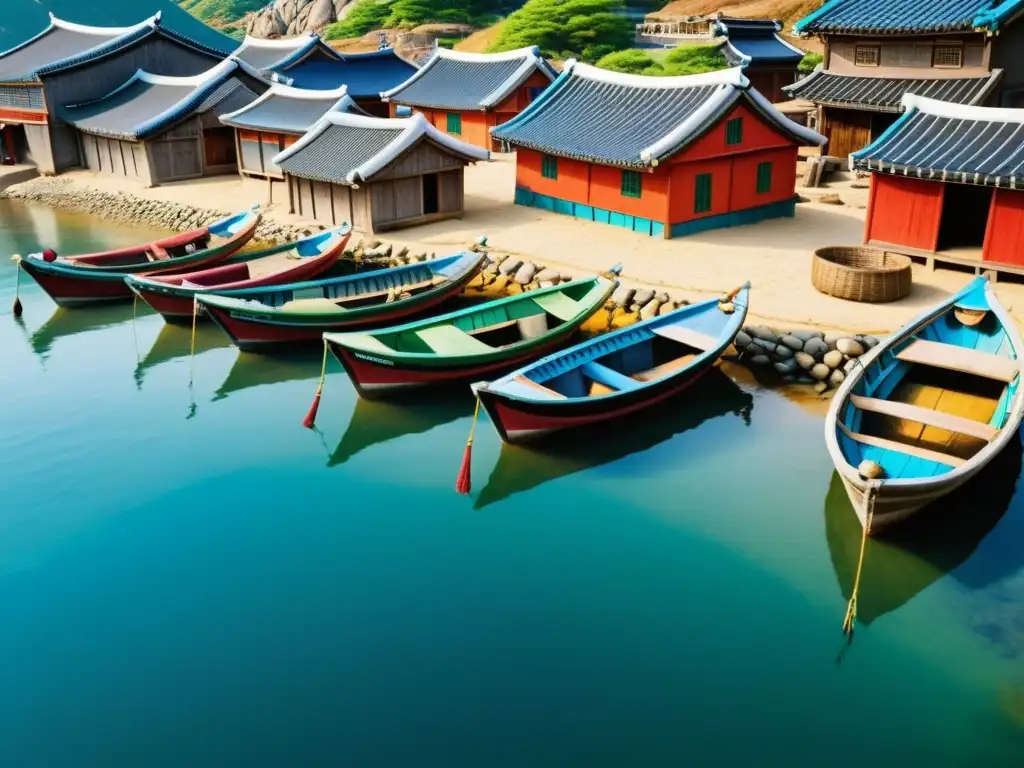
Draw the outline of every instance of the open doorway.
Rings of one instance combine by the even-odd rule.
[[[938,241],[938,250],[982,248],[984,242],[994,189],[987,187],[947,182],[945,186]]]
[[[423,191],[423,215],[435,214],[439,212],[439,201],[438,176],[435,172],[431,174],[426,174],[422,177]]]
[[[22,163],[31,163],[31,158],[28,147],[24,126],[19,124],[6,124],[0,123],[0,164],[11,165]]]

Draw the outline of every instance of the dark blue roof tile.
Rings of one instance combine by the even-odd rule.
[[[357,99],[370,98],[379,99],[382,92],[393,88],[405,81],[417,72],[417,67],[399,56],[391,49],[361,54],[341,54],[337,61],[313,60],[298,63],[278,71],[291,80],[293,86],[306,89],[327,90],[345,85],[350,96]]]
[[[731,66],[796,66],[804,56],[804,52],[783,40],[777,33],[781,30],[781,25],[773,20],[736,19],[727,17],[722,17],[715,20],[712,25],[716,35],[725,38],[721,51]]]
[[[221,122],[238,128],[298,134],[303,134],[329,111],[360,111],[343,87],[329,91],[299,89],[275,84],[261,96],[238,111],[222,115]]]
[[[270,40],[246,36],[241,45],[232,54],[258,70],[268,70],[289,65],[318,49],[324,49],[332,54],[334,53],[316,34],[296,37]]]
[[[988,75],[979,77],[941,78],[932,79],[873,77],[835,74],[822,69],[783,89],[792,97],[830,106],[851,107],[872,111],[887,112],[902,112],[901,102],[904,95],[909,93],[959,104],[982,104],[998,83],[1003,71],[998,69]]]
[[[855,33],[878,34],[968,31],[981,28],[995,30],[1024,8],[1024,0],[829,0],[823,6],[797,23],[794,29],[801,34],[828,34]]]

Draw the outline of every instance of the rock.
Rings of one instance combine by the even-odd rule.
[[[775,352],[776,356],[784,359],[788,359],[792,358],[794,354],[792,350],[788,347],[783,344],[776,345]]]
[[[815,358],[806,352],[798,352],[793,356],[798,365],[804,370],[809,371],[816,363]]]
[[[744,329],[747,333],[756,338],[771,342],[773,346],[779,343],[778,335],[769,327],[762,325],[757,325],[755,326],[750,326]]]
[[[803,195],[798,194],[796,197],[796,201],[798,204],[807,203],[811,202],[810,198]]]
[[[674,302],[670,301],[666,301],[659,306],[658,311],[658,317],[669,313],[675,310],[677,306]]]
[[[794,373],[798,368],[796,361],[794,359],[790,359],[774,363],[775,370],[781,374],[789,375]]]
[[[871,350],[881,342],[877,337],[870,335],[865,335],[863,338],[863,343],[866,349]]]
[[[526,285],[532,282],[537,272],[537,268],[535,264],[528,262],[520,267],[516,272],[514,278],[515,282],[521,285]]]
[[[856,358],[846,361],[842,369],[846,375],[850,375],[855,368],[857,367],[858,363]]]
[[[775,342],[769,341],[759,338],[753,338],[751,344],[755,349],[759,348],[767,353],[771,353],[774,354],[777,346],[778,346]]]
[[[766,355],[755,355],[750,359],[750,363],[754,365],[761,366],[765,366],[769,364],[771,359]]]
[[[788,335],[796,338],[804,342],[808,341],[812,338],[821,338],[823,334],[818,331],[803,329],[791,331]]]
[[[408,247],[404,246],[396,253],[395,252],[395,257],[398,258],[403,259],[409,255],[409,251]]]
[[[734,341],[735,346],[739,349],[747,348],[751,342],[751,337],[745,332],[741,330],[737,334]]]
[[[839,340],[846,337],[846,334],[835,332],[829,332],[824,334],[823,338],[829,349],[836,349]]]
[[[865,351],[862,345],[854,339],[850,338],[845,338],[837,341],[837,350],[846,356],[853,358],[863,355]]]
[[[541,282],[549,281],[556,284],[560,279],[560,275],[558,271],[550,268],[543,268],[535,275],[535,279]]]
[[[657,317],[661,303],[655,299],[644,305],[640,311],[640,320],[649,320]]]
[[[819,197],[818,202],[823,204],[840,206],[845,204],[844,202],[838,194],[834,193],[829,193]]]
[[[789,334],[781,336],[781,343],[787,347],[792,351],[801,351],[803,348],[804,340]]]
[[[824,340],[815,337],[810,339],[804,343],[803,351],[813,357],[817,360],[821,360],[825,354],[829,351],[829,347]]]
[[[823,363],[818,363],[810,370],[810,374],[816,381],[823,381],[827,379],[831,373],[831,370]]]
[[[657,294],[656,298],[659,302],[663,304],[669,302],[670,298],[668,294],[664,292]]]
[[[633,303],[637,305],[641,308],[654,299],[655,291],[648,289],[638,289],[633,297]]]
[[[631,305],[633,297],[637,289],[627,288],[621,285],[616,288],[611,298],[615,303],[617,308],[625,308]]]
[[[831,350],[823,356],[823,363],[833,369],[837,369],[842,365],[844,358],[843,354],[837,350]]]
[[[326,26],[335,20],[335,8],[333,0],[314,0],[310,7],[309,13],[305,19],[305,29],[310,30],[318,30]]]
[[[517,272],[523,264],[521,260],[513,258],[507,258],[500,263],[498,269],[499,274],[509,276]]]
[[[831,374],[828,381],[834,387],[838,387],[844,382],[846,377],[844,373],[840,370],[834,370]]]
[[[814,384],[814,391],[818,394],[823,394],[828,388],[827,383],[823,381],[819,381]]]

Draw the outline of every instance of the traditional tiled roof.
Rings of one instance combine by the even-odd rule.
[[[136,36],[152,30],[159,22],[159,14],[131,27],[98,27],[75,24],[59,19],[50,14],[50,25],[38,34],[14,48],[0,54],[0,81],[11,82],[36,80],[39,70],[94,54],[102,54],[125,39],[134,40]]]
[[[239,109],[256,98],[258,94],[238,76],[244,72],[250,78],[258,78],[258,73],[243,62],[229,58],[210,70],[192,77],[175,77],[155,75],[139,70],[129,81],[101,99],[81,105],[70,106],[62,110],[64,119],[86,133],[127,140],[143,140],[167,129],[191,115],[213,111],[219,116]]]
[[[796,66],[805,55],[803,51],[787,42],[777,34],[782,28],[779,22],[772,20],[759,20],[719,17],[712,24],[715,35],[726,38],[721,51],[731,66],[761,66],[765,65],[788,66]]]
[[[751,86],[740,68],[684,77],[652,77],[611,72],[569,60],[556,82],[514,119],[491,130],[493,137],[508,144],[586,161],[626,167],[647,167],[676,154],[703,134],[741,100],[796,143],[822,145],[826,138],[786,118]]]
[[[795,24],[795,32],[802,34],[898,34],[932,32],[957,32],[979,30],[995,31],[1024,8],[1024,0],[829,0],[817,10]]]
[[[975,105],[983,103],[998,83],[1002,75],[1002,70],[996,69],[988,75],[980,77],[939,78],[935,79],[870,77],[835,74],[824,70],[820,70],[782,89],[791,96],[820,104],[884,112],[901,112],[903,96],[908,93],[955,103]]]
[[[438,48],[422,68],[405,82],[380,94],[384,100],[417,107],[456,110],[486,110],[496,106],[510,95],[535,72],[541,72],[553,81],[558,75],[535,46],[502,53],[488,54],[464,53]]]
[[[352,185],[369,179],[421,140],[429,140],[468,162],[488,160],[489,152],[453,138],[435,128],[420,114],[405,118],[377,118],[332,111],[327,114],[300,140],[273,158],[272,162],[291,175],[327,182]]]
[[[357,99],[370,98],[379,99],[381,92],[395,87],[417,72],[417,67],[397,54],[392,48],[360,54],[339,54],[337,60],[307,60],[277,70],[290,79],[295,87],[311,89],[328,89],[346,85],[350,96]]]
[[[258,70],[282,70],[306,58],[315,51],[319,51],[328,57],[337,58],[336,52],[324,43],[318,35],[310,35],[271,40],[246,36],[240,46],[235,50],[233,55]]]
[[[347,94],[345,86],[332,90],[313,90],[296,88],[275,84],[257,99],[237,111],[221,115],[221,123],[239,128],[296,134],[305,134],[325,113],[333,111],[362,113]]]
[[[957,105],[909,94],[902,98],[906,113],[869,146],[851,155],[851,162],[856,169],[989,186],[1024,189],[1024,110]]]

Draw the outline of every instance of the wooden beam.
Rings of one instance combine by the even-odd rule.
[[[1019,373],[1018,362],[1009,358],[980,352],[973,349],[916,338],[896,355],[902,361],[970,374],[1007,383],[1013,381]]]
[[[855,395],[851,395],[851,402],[860,409],[943,429],[948,431],[973,437],[990,442],[998,435],[1000,430],[986,423],[910,404]]]
[[[966,461],[958,457],[886,439],[853,432],[840,421],[838,425],[845,435],[856,442],[866,445],[909,455],[926,460],[955,467],[962,466]]]

